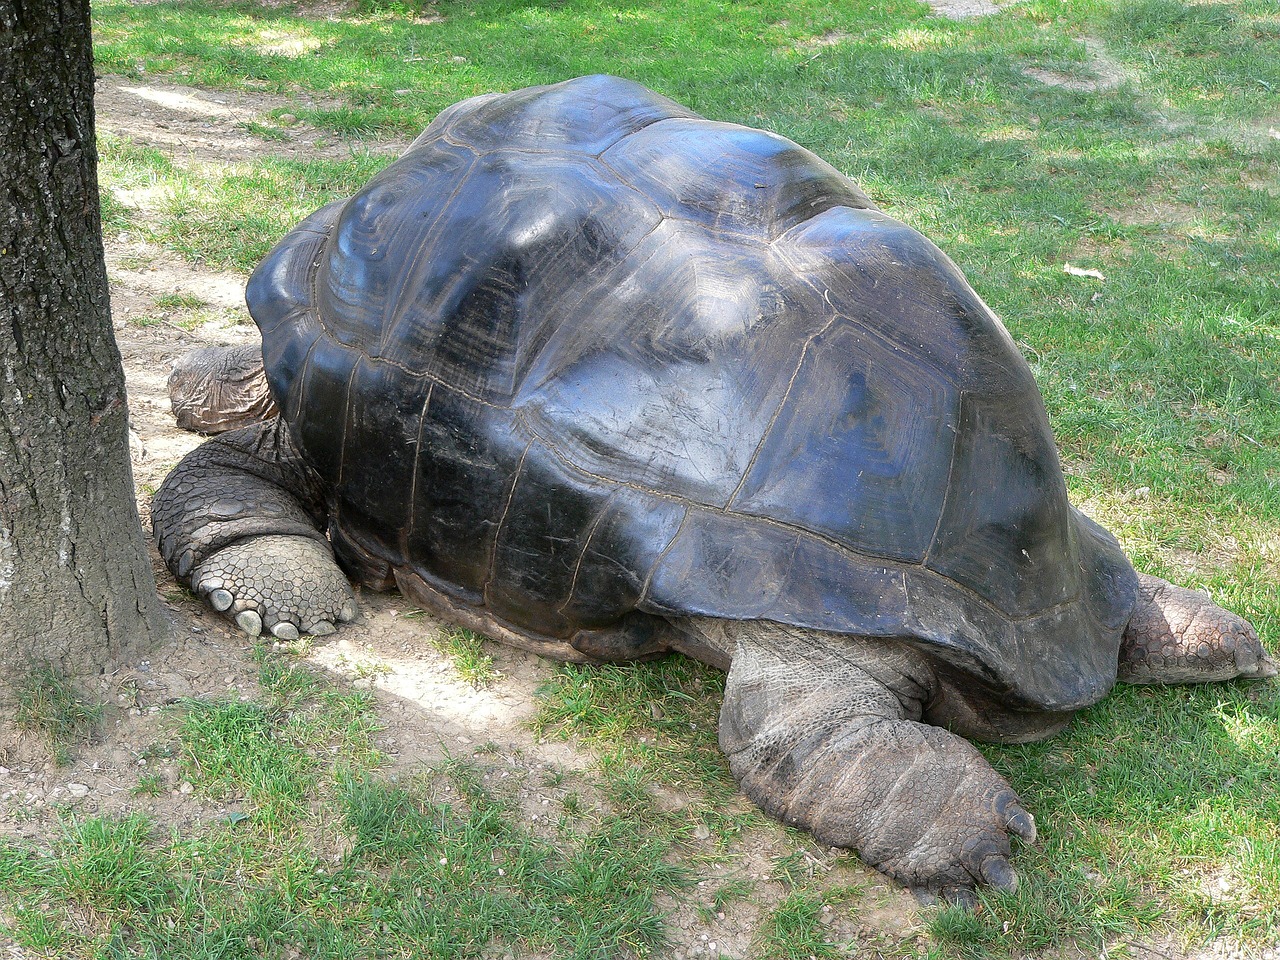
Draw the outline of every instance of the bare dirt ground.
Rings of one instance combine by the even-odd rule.
[[[45,839],[67,808],[81,816],[139,811],[152,818],[162,833],[172,828],[182,834],[227,817],[232,800],[211,800],[182,781],[176,763],[160,748],[172,738],[173,712],[164,708],[182,698],[255,697],[257,688],[251,642],[177,585],[152,549],[157,576],[175,625],[173,643],[100,679],[95,695],[110,705],[99,742],[78,749],[68,766],[51,763],[46,745],[29,738],[0,751],[0,834]],[[441,626],[397,596],[363,594],[361,620],[306,648],[305,656],[339,683],[374,688],[384,730],[377,745],[390,756],[387,777],[407,776],[448,756],[470,756],[523,778],[521,805],[533,816],[552,791],[541,786],[548,768],[583,777],[593,761],[588,752],[559,741],[538,739],[531,730],[536,691],[555,667],[543,659],[494,644],[489,648],[501,677],[485,689],[472,688],[426,638]],[[133,432],[133,467],[144,525],[149,529],[149,498],[168,470],[203,438],[177,429],[170,414],[166,382],[173,360],[197,346],[246,342],[258,337],[242,302],[245,277],[186,262],[130,233],[105,237],[116,338],[124,360]],[[99,129],[164,151],[180,164],[225,164],[270,152],[283,156],[350,151],[346,144],[317,142],[319,133],[301,124],[288,128],[288,140],[261,140],[244,126],[289,103],[272,97],[218,92],[108,77],[98,83],[96,98]],[[707,896],[665,905],[674,958],[709,955],[748,956],[761,919],[784,894],[781,886],[768,880],[772,859],[790,850],[780,830],[751,838],[725,862],[706,870]],[[841,884],[868,888],[857,917],[838,910],[825,917],[835,939],[885,936],[891,943],[920,929],[916,901],[846,855],[813,857],[812,869]],[[717,915],[700,915],[696,908],[725,877],[756,881],[756,896]],[[202,324],[190,330],[164,302],[175,294],[191,294],[206,302]],[[168,790],[156,796],[134,794],[140,778],[159,774]],[[657,801],[679,809],[684,799],[665,789]],[[0,955],[22,956],[21,949],[0,937]],[[379,143],[366,148],[397,153],[405,144]]]
[[[992,0],[927,0],[936,14],[953,19],[963,19],[971,17],[984,16],[999,12],[999,6]]]

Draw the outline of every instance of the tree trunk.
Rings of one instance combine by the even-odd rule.
[[[0,0],[0,495],[0,701],[7,699],[5,687],[37,665],[77,675],[102,672],[112,663],[159,641],[168,631],[138,517],[128,450],[126,395],[120,355],[113,338],[101,230],[92,98],[93,77],[88,0]]]

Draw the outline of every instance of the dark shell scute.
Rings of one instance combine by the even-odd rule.
[[[413,255],[407,258],[358,257],[359,240],[367,243],[370,229],[344,215],[338,224],[325,272],[331,294],[322,304],[321,313],[336,339],[374,357],[435,380],[488,403],[509,406],[558,328],[554,321],[573,307],[570,299],[586,273],[625,262],[632,248],[660,223],[659,215],[641,196],[621,188],[611,175],[588,157],[549,158],[500,150],[475,161],[462,173],[438,173],[454,189],[446,199],[420,188],[383,225],[377,249],[390,240]],[[405,179],[412,186],[419,172],[383,173],[394,185]],[[368,193],[401,193],[376,181]],[[416,164],[430,169],[435,157],[414,158]]]
[[[730,507],[735,512],[784,521],[812,530],[865,555],[920,562],[930,547],[942,510],[950,472],[950,457],[944,455],[957,436],[955,412],[959,393],[908,352],[898,351],[854,325],[838,320],[806,345],[804,359],[790,385],[790,402],[784,403]]]
[[[1065,497],[1045,497],[1046,486],[1061,482],[1056,451],[1047,432],[1031,429],[1025,417],[1016,415],[1023,404],[1036,403],[1039,394],[1021,397],[966,395],[962,401],[948,498],[939,527],[938,539],[926,561],[926,566],[978,592],[1011,616],[1024,617],[1077,599],[1081,596],[1074,512]]]
[[[560,609],[572,596],[576,576],[591,529],[606,508],[614,489],[612,484],[594,483],[575,471],[566,469],[552,451],[536,439],[526,449],[495,535],[493,566],[485,588],[486,604],[495,610],[521,609],[524,621],[545,635],[566,636],[585,624],[575,621]],[[529,604],[529,597],[539,598],[539,603]]]
[[[302,449],[306,451],[313,467],[324,477],[340,480],[344,466],[345,441],[349,425],[348,417],[352,384],[357,369],[366,358],[357,351],[327,348],[311,351],[304,368],[293,381],[293,388],[287,396],[290,405],[283,413],[293,426],[295,438]]]
[[[846,176],[787,139],[764,131],[700,119],[666,119],[620,141],[600,157],[623,180],[653,199],[664,216],[691,220],[711,231],[741,233],[768,240],[831,207],[870,208],[871,202]]]
[[[494,543],[525,453],[532,439],[512,432],[506,412],[436,384],[423,413],[420,448],[415,475],[412,524],[406,531],[375,523],[364,534],[370,539],[405,536],[407,553],[414,565],[429,574],[452,594],[479,605],[492,574]],[[403,452],[384,446],[382,456],[404,456]],[[402,500],[410,493],[408,487],[400,492]]]
[[[561,609],[567,616],[592,626],[609,623],[618,610],[632,610],[644,595],[650,573],[676,536],[689,511],[685,504],[672,499],[660,498],[621,485],[616,487],[601,513],[594,521],[586,536],[571,595]]]
[[[333,512],[333,522],[362,531],[382,531],[383,557],[395,566],[407,563],[403,537],[411,528],[423,416],[432,384],[420,378],[407,378],[396,368],[360,357],[349,381],[360,389],[348,389],[345,421],[329,425],[342,438],[338,481],[341,497]],[[387,536],[385,531],[395,531],[397,535]]]
[[[777,372],[798,367],[804,340],[797,337],[794,306],[771,276],[776,267],[766,246],[747,247],[725,261],[705,235],[677,221],[665,221],[626,261],[594,282],[575,310],[589,325],[562,325],[545,350],[546,359],[529,378],[520,411],[536,429],[585,472],[697,502],[725,506],[742,479],[769,424],[786,395],[787,377]],[[812,317],[816,330],[823,318]]]
[[[701,508],[694,508],[652,571],[645,604],[677,614],[720,616],[732,609],[739,618],[773,619],[824,630],[852,621],[863,625],[867,634],[898,635],[905,598],[903,569],[893,564],[846,564],[842,547],[788,526],[766,522],[744,523],[741,517]]]
[[[433,253],[442,222],[454,212],[455,201],[465,204],[471,193],[467,188],[475,157],[471,151],[451,144],[437,144],[407,154],[389,166],[347,202],[336,222],[316,272],[318,313],[330,337],[373,358],[381,355],[395,317],[423,287],[429,287],[434,274]],[[447,195],[441,196],[442,183],[449,184]]]
[[[864,327],[871,336],[883,338],[897,350],[916,356],[921,368],[963,390],[1014,389],[1020,393],[1035,387],[1029,370],[1013,339],[948,258],[927,237],[878,211],[838,208],[824,212],[780,237],[773,247],[801,282],[808,285],[831,311]],[[1030,412],[1034,419],[1040,406],[1039,400]]]

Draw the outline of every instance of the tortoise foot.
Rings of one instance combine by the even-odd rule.
[[[732,757],[731,768],[750,797],[782,822],[808,830],[822,843],[854,849],[864,861],[927,900],[937,898],[960,905],[972,904],[977,887],[1013,891],[1019,882],[1012,861],[1012,836],[1031,844],[1036,836],[1035,821],[1013,790],[968,742],[940,728],[909,721],[880,720],[835,730],[820,744],[797,732],[789,751],[770,736]]]
[[[1139,598],[1122,640],[1118,673],[1119,679],[1129,683],[1193,683],[1229,680],[1239,678],[1264,678],[1277,676],[1277,665],[1265,651],[1253,626],[1241,617],[1216,605],[1202,594],[1147,575],[1139,574]]]
[[[214,609],[230,617],[245,634],[255,637],[265,632],[284,640],[297,639],[301,634],[326,635],[334,632],[337,624],[354,620],[359,610],[348,581],[324,545],[308,537],[270,535],[236,541],[209,556],[191,572],[191,589]]]
[[[979,886],[1012,891],[1019,881],[1011,862],[1013,836],[1034,842],[1036,824],[1011,787],[968,741],[944,729],[919,721],[922,704],[932,699],[933,685],[927,663],[912,651],[885,641],[863,642],[817,634],[744,626],[731,664],[720,721],[720,742],[745,793],[773,817],[810,832],[823,843],[856,850],[864,861],[921,895],[969,904]]]

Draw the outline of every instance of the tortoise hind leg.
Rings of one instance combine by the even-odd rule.
[[[281,639],[295,639],[300,633],[331,634],[337,622],[354,619],[358,611],[350,586],[334,559],[323,529],[326,508],[320,482],[298,453],[281,421],[275,419],[214,437],[190,453],[170,473],[152,500],[152,524],[161,554],[176,577],[217,610],[232,618],[243,631],[255,636],[265,629]]]
[[[1144,574],[1139,574],[1139,597],[1122,639],[1118,675],[1120,680],[1130,683],[1199,683],[1244,678],[1262,678],[1276,676],[1277,666],[1264,650],[1252,625],[1239,616],[1216,605],[1199,593]]]
[[[969,742],[945,730],[918,721],[936,686],[923,657],[890,641],[863,641],[788,630],[775,624],[740,623],[720,721],[720,742],[745,793],[774,817],[812,833],[820,842],[855,849],[864,861],[916,891],[967,904],[979,883],[1012,890],[1018,881],[1010,863],[1012,834],[1029,842],[1035,838],[1034,821],[1014,792]]]

